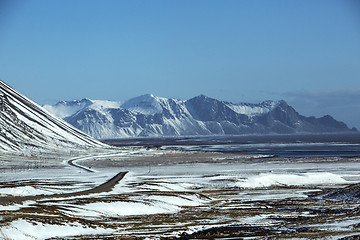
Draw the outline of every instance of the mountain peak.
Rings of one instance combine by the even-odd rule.
[[[147,100],[151,99],[155,99],[158,98],[154,95],[155,94],[149,93],[141,95],[140,95],[136,97],[130,98],[133,99],[144,99],[142,100],[149,99]]]
[[[64,101],[60,101],[54,105],[58,106],[63,105],[69,105],[67,106],[71,105],[73,106],[76,105],[91,105],[93,102],[94,101],[88,98],[84,98],[80,100]]]
[[[202,100],[210,99],[214,99],[212,98],[211,98],[203,94],[201,94],[197,96],[192,99],[204,99]]]
[[[162,108],[160,102],[160,98],[157,97],[152,94],[146,94],[128,100],[120,106],[123,108],[137,113],[141,113],[147,115],[152,115],[157,113],[161,113],[163,109]]]
[[[78,111],[92,105],[94,101],[88,98],[84,98],[80,100],[65,101],[61,101],[55,104],[54,106],[50,105],[45,105],[42,107],[52,114],[62,119],[71,115],[72,115]]]

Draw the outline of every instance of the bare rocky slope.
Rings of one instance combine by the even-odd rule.
[[[102,147],[106,146],[62,120],[53,116],[40,106],[29,99],[8,85],[4,82],[0,80],[0,150],[7,151],[36,151],[56,149],[86,148],[93,147]]]

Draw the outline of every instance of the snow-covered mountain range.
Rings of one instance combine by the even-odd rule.
[[[167,99],[147,94],[129,100],[123,103],[110,101],[84,99],[75,101],[63,101],[53,105],[44,105],[45,109],[62,118],[73,126],[98,139],[140,136],[172,136],[189,135],[264,134],[277,133],[281,134],[302,133],[318,133],[354,131],[356,129],[350,129],[342,122],[337,121],[328,115],[320,118],[302,116],[284,101],[266,101],[259,104],[242,103],[238,104],[221,101],[201,95],[188,100]]]
[[[64,121],[50,114],[40,106],[29,99],[2,81],[0,79],[0,150],[7,151],[13,151],[38,150],[42,149],[46,150],[67,148],[102,147],[105,145],[80,131]]]

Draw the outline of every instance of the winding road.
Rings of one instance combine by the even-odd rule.
[[[90,156],[92,157],[80,157],[74,158],[67,160],[67,164],[73,167],[78,168],[84,170],[88,172],[95,172],[95,171],[91,169],[81,165],[77,164],[75,161],[90,159],[94,157],[95,156]]]
[[[121,180],[122,180],[128,172],[120,172],[110,179],[96,187],[86,190],[68,193],[64,193],[48,195],[43,195],[23,196],[16,196],[0,197],[0,205],[7,205],[15,203],[21,203],[25,201],[32,200],[36,200],[56,198],[64,198],[78,196],[111,191],[114,186]],[[95,157],[93,156],[91,157],[81,157],[68,160],[67,163],[71,166],[90,172],[95,172],[95,171],[83,166],[76,163],[73,161],[89,159]]]

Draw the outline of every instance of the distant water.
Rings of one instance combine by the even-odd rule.
[[[235,153],[258,154],[273,155],[281,157],[360,157],[360,133],[351,133],[349,134],[330,134],[308,135],[273,135],[257,136],[253,135],[247,136],[203,136],[181,137],[171,137],[139,138],[109,139],[102,141],[108,144],[118,146],[134,146],[157,147],[161,147],[165,149],[175,149],[193,151],[211,151],[227,153]]]

